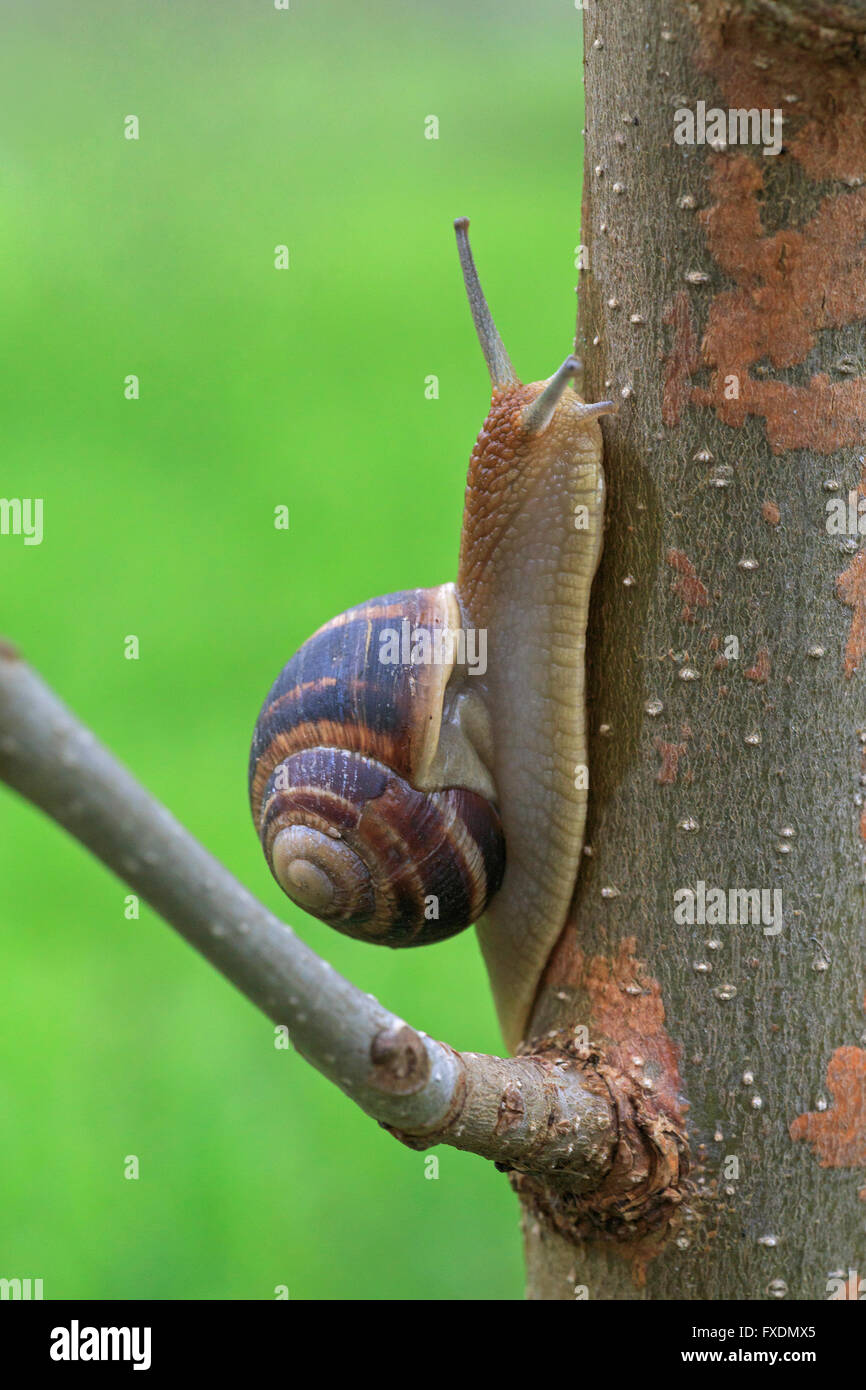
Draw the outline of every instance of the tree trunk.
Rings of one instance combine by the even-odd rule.
[[[866,749],[866,558],[856,510],[866,491],[866,186],[866,19],[860,6],[680,4],[622,0],[586,8],[586,161],[581,298],[587,398],[620,397],[620,414],[604,423],[609,522],[589,633],[590,812],[588,846],[571,921],[550,963],[534,1018],[534,1036],[585,1027],[590,1047],[645,1094],[648,1115],[685,1122],[691,1171],[665,1213],[627,1212],[620,1200],[588,1220],[569,1200],[514,1180],[524,1199],[530,1298],[827,1299],[833,1278],[866,1268],[866,1026],[863,953]],[[747,144],[739,127],[681,144],[673,137],[701,101],[707,108],[782,110],[782,149],[772,155],[773,127]],[[763,918],[754,921],[756,899],[743,890],[763,890]]]

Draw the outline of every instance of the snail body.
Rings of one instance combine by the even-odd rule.
[[[470,459],[456,584],[388,595],[350,609],[318,630],[284,667],[265,701],[254,734],[248,775],[253,816],[272,873],[292,900],[350,936],[393,946],[428,945],[476,923],[505,1037],[514,1048],[524,1031],[546,960],[566,920],[579,866],[587,803],[585,766],[584,655],[589,592],[602,544],[604,489],[598,416],[615,409],[610,401],[587,406],[570,387],[580,364],[570,355],[551,379],[524,385],[518,381],[484,300],[469,247],[465,218],[455,223],[466,288],[493,386],[491,407]],[[485,661],[473,660],[482,641],[486,644]]]

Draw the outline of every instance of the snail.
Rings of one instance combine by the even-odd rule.
[[[264,702],[253,736],[248,779],[253,817],[272,875],[294,902],[351,937],[398,947],[433,943],[476,923],[505,1039],[513,1049],[522,1039],[545,962],[566,921],[579,866],[586,813],[584,659],[589,592],[602,545],[604,485],[599,417],[616,409],[611,401],[586,405],[571,386],[581,364],[571,354],[548,380],[524,385],[518,380],[482,293],[468,238],[468,219],[454,222],[466,292],[492,383],[492,404],[470,458],[456,583],[382,596],[344,612],[314,633],[282,670]]]

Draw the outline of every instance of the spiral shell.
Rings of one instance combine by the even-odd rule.
[[[346,611],[315,633],[285,666],[265,701],[256,726],[250,757],[249,784],[253,817],[271,870],[284,891],[299,905],[349,936],[392,946],[427,944],[451,936],[478,919],[503,879],[505,853],[500,818],[490,799],[464,786],[430,786],[454,660],[407,660],[405,643],[399,660],[382,660],[390,634],[439,634],[460,627],[460,614],[453,585],[386,595]]]

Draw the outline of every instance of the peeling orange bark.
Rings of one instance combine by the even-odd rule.
[[[819,331],[856,322],[866,316],[866,188],[825,197],[814,217],[800,230],[788,229],[764,236],[758,199],[764,187],[764,174],[751,156],[712,155],[710,187],[713,204],[701,214],[710,251],[738,287],[720,292],[712,301],[702,345],[703,362],[713,370],[709,388],[695,387],[690,396],[695,403],[712,406],[724,424],[741,427],[749,415],[763,416],[769,444],[775,453],[802,447],[825,453],[862,442],[866,429],[866,378],[835,381],[819,372],[803,387],[785,381],[758,379],[750,370],[764,360],[781,370],[802,363],[815,345]]]
[[[771,663],[769,653],[766,648],[760,648],[757,654],[754,665],[744,671],[745,678],[764,685],[768,680],[771,672]]]
[[[866,74],[861,63],[818,63],[806,47],[763,41],[749,17],[732,13],[729,5],[712,0],[698,18],[703,41],[698,58],[700,68],[715,78],[729,107],[779,108],[785,113],[786,122],[796,118],[799,128],[791,138],[785,138],[785,147],[813,180],[852,179],[863,176],[863,112],[866,107]]]
[[[793,1140],[806,1140],[822,1167],[853,1167],[866,1166],[866,1050],[853,1046],[843,1046],[836,1050],[828,1063],[827,1074],[827,1087],[833,1097],[834,1104],[826,1111],[804,1113],[791,1122],[789,1132]],[[865,1187],[859,1194],[862,1200],[866,1191]],[[866,1011],[866,994],[862,1005]]]
[[[793,1140],[806,1140],[822,1167],[853,1167],[866,1166],[866,1051],[856,1046],[842,1046],[835,1051],[829,1062],[827,1070],[827,1086],[833,1098],[833,1105],[824,1112],[807,1112],[797,1117],[788,1128]]]
[[[766,361],[779,371],[804,363],[822,330],[840,328],[866,316],[866,188],[857,187],[866,176],[864,153],[866,77],[862,64],[823,63],[798,45],[768,41],[751,16],[736,13],[722,0],[714,0],[696,16],[700,40],[697,65],[715,80],[728,107],[779,110],[783,115],[784,157],[796,159],[809,181],[845,180],[852,188],[825,196],[813,217],[800,228],[785,227],[765,236],[760,206],[767,162],[737,151],[710,156],[712,205],[700,214],[710,252],[737,288],[722,290],[712,301],[701,347],[702,362],[713,370],[710,387],[693,389],[690,400],[715,409],[720,420],[733,427],[741,427],[749,415],[763,417],[768,441],[775,454],[804,447],[823,454],[862,443],[866,427],[866,378],[835,381],[823,373],[814,374],[807,384],[759,378],[751,370]]]
[[[696,568],[685,552],[671,548],[666,555],[666,563],[677,572],[678,578],[671,584],[671,591],[682,601],[681,620],[685,622],[695,622],[695,609],[699,607],[707,607],[709,603],[708,590],[697,574]]]
[[[665,741],[657,737],[653,740],[654,746],[661,756],[661,764],[655,780],[661,785],[671,785],[676,783],[678,775],[679,761],[687,752],[687,746],[685,742],[677,744]]]
[[[606,1038],[605,1059],[641,1085],[649,1078],[654,1102],[678,1125],[682,1123],[687,1106],[681,1094],[682,1084],[679,1069],[681,1049],[672,1041],[665,1028],[665,1011],[659,982],[651,976],[645,964],[636,957],[636,937],[623,939],[612,957],[597,955],[587,957],[578,949],[573,969],[580,987],[586,990],[589,999],[591,1029]]]

